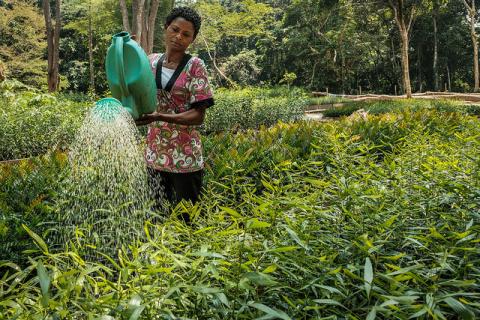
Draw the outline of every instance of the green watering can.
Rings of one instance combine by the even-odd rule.
[[[129,32],[121,32],[113,36],[111,45],[107,51],[105,67],[107,80],[112,96],[120,101],[134,119],[138,119],[141,115],[155,112],[157,103],[156,92],[157,92],[155,80],[150,67],[148,58],[145,52],[130,36]]]

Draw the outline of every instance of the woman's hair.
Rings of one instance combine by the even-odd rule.
[[[166,18],[165,26],[169,26],[173,20],[179,17],[180,17],[192,23],[194,28],[194,38],[196,37],[200,29],[201,25],[201,18],[199,14],[193,9],[188,7],[177,7],[172,10]]]

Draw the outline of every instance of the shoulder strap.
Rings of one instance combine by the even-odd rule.
[[[166,91],[171,91],[172,88],[174,84],[178,77],[185,67],[190,60],[192,56],[189,54],[185,54],[181,61],[177,67],[174,73],[168,82],[165,88]]]
[[[162,89],[161,77],[162,73],[162,68],[163,62],[165,58],[165,54],[162,54],[157,63],[156,69],[155,80],[157,89]]]

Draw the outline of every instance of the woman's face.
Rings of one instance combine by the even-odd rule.
[[[166,48],[175,51],[180,51],[185,52],[189,45],[193,42],[194,38],[194,27],[192,23],[188,21],[181,17],[178,17],[172,21],[170,25],[166,26],[165,33]]]

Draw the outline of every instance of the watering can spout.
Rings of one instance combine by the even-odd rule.
[[[156,94],[157,90],[155,81],[148,58],[144,50],[136,42],[132,40],[129,33],[124,31],[114,35],[112,38],[112,43],[107,52],[105,67],[108,84],[113,97],[120,101],[134,119],[138,119],[141,115],[151,113],[156,110],[157,101]]]
[[[114,98],[103,98],[96,102],[92,110],[91,111],[94,118],[100,120],[104,122],[112,122],[122,113],[123,109],[122,103],[118,100]]]

